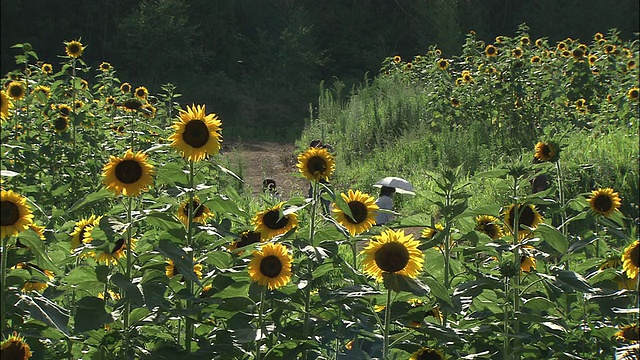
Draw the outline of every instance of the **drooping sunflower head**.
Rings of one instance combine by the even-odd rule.
[[[5,92],[3,89],[1,92],[0,90],[0,107],[1,119],[3,120],[8,118],[9,116],[9,112],[13,105],[9,97]]]
[[[102,170],[104,178],[103,183],[107,189],[115,193],[116,196],[122,194],[129,197],[137,196],[144,190],[148,188],[152,183],[153,166],[147,162],[147,157],[144,153],[140,152],[134,154],[130,148],[124,156],[119,158],[114,156],[110,156],[110,161],[104,166]]]
[[[550,162],[555,162],[559,159],[560,149],[556,143],[552,142],[538,142],[535,146],[535,151],[534,156],[541,162],[549,161]]]
[[[11,336],[5,340],[4,339],[0,345],[0,354],[2,355],[2,359],[21,360],[26,360],[32,357],[30,346],[26,343],[25,339],[16,332],[14,332]]]
[[[84,50],[84,48],[83,44],[78,41],[74,40],[73,41],[67,42],[65,43],[66,47],[65,46],[65,51],[68,56],[73,58],[77,58],[81,56]]]
[[[410,360],[447,360],[443,354],[440,350],[435,349],[431,348],[423,347],[418,350],[411,355]]]
[[[297,167],[302,174],[310,181],[314,181],[327,180],[333,173],[335,169],[335,161],[333,157],[326,148],[310,147],[305,151],[298,155],[298,160]]]
[[[475,229],[478,231],[488,235],[491,239],[495,240],[500,238],[504,235],[502,227],[500,224],[500,221],[497,217],[489,215],[478,215],[476,218],[476,225]]]
[[[18,234],[23,231],[28,229],[33,222],[33,215],[25,197],[10,190],[1,190],[0,195],[0,239]]]
[[[445,59],[439,59],[437,63],[439,69],[442,70],[446,70],[448,68],[449,64],[447,60]]]
[[[239,240],[234,241],[228,248],[230,252],[246,246],[260,242],[262,241],[261,233],[256,231],[250,230],[246,230],[241,233]]]
[[[638,87],[633,87],[627,92],[627,96],[630,100],[637,101],[638,101],[640,91]]]
[[[182,153],[183,157],[191,161],[199,161],[205,159],[207,156],[219,153],[221,146],[222,138],[221,129],[221,122],[215,114],[206,115],[205,105],[194,105],[190,107],[188,105],[186,110],[181,110],[179,116],[179,120],[173,124],[174,133],[169,138],[171,145]]]
[[[148,92],[147,88],[143,86],[140,86],[136,88],[134,92],[135,97],[141,100],[146,100],[148,96]]]
[[[107,62],[102,62],[99,67],[100,70],[104,72],[111,70],[111,64]]]
[[[536,261],[535,257],[526,255],[522,255],[524,256],[521,256],[520,268],[522,272],[531,272],[531,271],[536,269]]]
[[[293,259],[284,245],[276,243],[265,243],[261,249],[253,252],[253,257],[248,266],[248,272],[251,280],[257,282],[260,286],[265,286],[270,290],[278,289],[284,286],[290,281],[292,273],[291,270]]]
[[[575,61],[582,61],[585,55],[585,52],[580,48],[576,48],[572,51],[572,55]]]
[[[485,51],[486,56],[491,57],[497,56],[498,52],[497,48],[493,45],[490,44],[486,46]]]
[[[41,66],[41,70],[46,74],[51,74],[53,72],[53,68],[51,64],[47,63],[45,63]]]
[[[526,205],[518,204],[517,210],[518,214],[518,238],[521,240],[531,234],[529,228],[535,229],[539,224],[543,222],[543,218],[536,209],[535,205],[531,204]],[[515,218],[514,214],[516,209],[512,203],[504,213],[504,223],[509,231],[513,232]],[[522,227],[526,225],[526,229]]]
[[[26,281],[25,281],[21,289],[22,293],[29,293],[33,291],[39,292],[43,292],[48,286],[47,282],[43,280],[28,280]]]
[[[20,100],[24,98],[26,94],[25,88],[23,83],[19,81],[11,81],[7,87],[6,91],[8,96],[15,101]]]
[[[596,213],[601,215],[605,217],[610,217],[614,212],[618,210],[621,205],[621,199],[619,196],[618,192],[614,192],[612,188],[600,188],[597,190],[593,190],[592,195],[588,201],[591,209]]]
[[[427,227],[421,231],[421,238],[428,239],[432,239],[437,233],[442,231],[444,230],[444,226],[440,223],[436,223],[433,227]]]
[[[638,240],[626,247],[623,253],[621,258],[623,265],[623,270],[626,274],[629,279],[636,280],[638,276],[640,267],[640,244]]]
[[[157,109],[155,107],[148,103],[147,103],[143,105],[142,106],[139,110],[146,119],[150,119],[154,117],[155,117]]]
[[[624,326],[620,328],[620,330],[613,335],[618,340],[625,342],[632,343],[637,343],[640,339],[640,335],[639,330],[637,322],[636,324]]]
[[[125,238],[119,238],[115,243],[111,251],[101,253],[96,256],[96,261],[99,263],[103,263],[106,265],[116,265],[119,259],[126,257],[127,247],[127,242]],[[131,251],[135,250],[137,241],[137,239],[131,238]]]
[[[334,206],[333,211],[337,221],[345,227],[353,237],[354,236],[366,231],[372,227],[376,222],[375,218],[379,207],[375,202],[375,199],[371,196],[358,190],[354,191],[350,189],[347,194],[342,193],[341,195],[342,199],[346,202],[351,212],[352,217],[349,216],[336,206]]]
[[[263,240],[268,240],[274,237],[285,233],[297,226],[298,222],[297,215],[292,213],[286,215],[282,214],[283,202],[282,202],[274,206],[263,211],[257,213],[252,220],[252,222],[255,226],[255,231],[260,232]]]
[[[192,218],[194,223],[200,223],[204,224],[207,220],[213,216],[212,212],[203,204],[200,201],[197,197],[194,197],[192,202],[192,212],[193,210]],[[180,221],[186,226],[188,226],[189,216],[189,205],[190,203],[188,199],[180,205],[177,215]]]
[[[58,116],[53,122],[53,127],[55,131],[59,133],[64,132],[69,128],[69,121],[68,117],[62,116]]]
[[[413,235],[405,235],[403,230],[396,231],[389,229],[378,236],[371,240],[365,249],[361,252],[365,257],[362,262],[363,270],[366,274],[376,279],[376,281],[382,281],[383,277],[383,273],[393,273],[414,278],[420,273],[424,261],[422,251],[418,249],[419,242],[413,238]]]
[[[126,82],[121,84],[120,89],[122,93],[126,94],[130,92],[131,92],[132,87],[131,87],[130,83]]]

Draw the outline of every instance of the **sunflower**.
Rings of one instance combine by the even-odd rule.
[[[538,212],[535,205],[531,204],[525,205],[519,204],[517,209],[519,217],[518,222],[519,226],[518,233],[520,240],[527,236],[531,232],[527,229],[522,229],[522,224],[530,228],[536,228],[539,224],[543,222],[543,218]],[[504,222],[509,230],[512,231],[514,223],[513,213],[514,211],[514,205],[510,205],[504,213]]]
[[[561,52],[561,56],[567,58],[568,58],[573,54],[570,51],[566,50],[565,50]]]
[[[70,234],[71,238],[71,252],[85,242],[85,239],[87,231],[97,225],[98,225],[102,217],[101,215],[97,217],[93,214],[88,218],[84,218],[79,221],[75,223],[74,231]]]
[[[450,104],[454,107],[459,107],[460,105],[460,100],[454,97],[450,99]]]
[[[124,82],[126,83],[122,83],[120,87],[121,92],[126,94],[127,93],[131,92],[132,87],[131,86],[128,82]]]
[[[130,99],[124,100],[121,107],[126,111],[129,112],[138,111],[143,105],[143,104],[140,100],[134,98]]]
[[[169,258],[166,262],[165,271],[166,275],[170,278],[180,274],[180,273],[176,267],[175,268],[175,263],[170,259]],[[193,269],[193,271],[199,279],[202,279],[203,274],[202,273],[202,269],[203,269],[202,265],[198,264],[194,264]]]
[[[0,344],[0,358],[4,359],[19,360],[25,360],[29,359],[32,355],[30,348],[22,336],[18,335],[18,333],[14,331],[12,335]]]
[[[74,40],[73,41],[65,43],[66,44],[65,51],[67,55],[73,58],[77,58],[81,56],[84,50],[84,46],[78,41]]]
[[[297,166],[300,172],[310,181],[318,181],[323,180],[328,181],[328,178],[331,176],[335,169],[335,164],[334,157],[330,154],[328,150],[324,148],[310,147],[310,148],[298,155],[298,161]]]
[[[622,265],[622,261],[620,257],[619,256],[617,257],[613,257],[609,258],[603,262],[599,268],[599,270],[602,270],[610,268],[614,268],[614,269]]]
[[[639,273],[640,263],[640,245],[638,239],[634,242],[626,247],[622,255],[621,259],[623,263],[623,268],[628,278],[632,279],[636,279]]]
[[[154,173],[153,166],[147,163],[147,156],[141,152],[134,154],[130,148],[123,157],[119,158],[111,155],[109,163],[104,166],[102,170],[104,175],[103,183],[107,189],[115,193],[116,196],[123,194],[126,196],[137,196],[144,190],[151,185],[153,180],[151,176]]]
[[[284,203],[282,202],[274,206],[263,211],[257,213],[252,220],[252,221],[255,226],[255,231],[260,232],[263,240],[267,240],[287,232],[297,226],[298,222],[297,215],[293,213],[281,216],[280,212]]]
[[[620,273],[616,272],[617,277],[616,275],[615,281],[619,290],[635,290],[637,281],[637,279],[633,279],[628,277],[625,272]]]
[[[50,87],[42,85],[38,85],[31,93],[37,96],[38,93],[40,93],[44,94],[45,97],[48,98],[50,97],[51,91]]]
[[[631,70],[636,68],[637,66],[637,62],[634,60],[632,59],[627,62],[627,70]]]
[[[585,54],[586,53],[582,50],[583,49],[577,48],[572,51],[572,55],[575,61],[582,61]]]
[[[111,70],[111,64],[107,62],[102,62],[99,67],[100,70],[104,72]]]
[[[413,65],[411,62],[409,62],[405,64],[404,69],[405,70],[409,71],[410,70],[412,69]]]
[[[575,106],[578,108],[582,108],[586,106],[587,104],[586,100],[584,98],[580,98],[575,101]]]
[[[521,45],[526,46],[530,44],[530,38],[528,37],[522,37],[520,40]]]
[[[57,107],[59,114],[66,117],[70,115],[72,113],[72,109],[69,105],[63,104],[59,104]]]
[[[108,266],[117,264],[119,259],[126,257],[127,246],[125,238],[120,238],[115,244],[112,251],[108,252],[104,252],[96,256],[96,261],[99,263],[103,263]],[[132,238],[131,241],[131,249],[135,250],[137,240]]]
[[[491,44],[486,46],[485,51],[486,56],[491,57],[497,56],[498,52],[497,48],[493,45],[492,46]]]
[[[26,93],[23,83],[18,81],[11,81],[7,87],[6,91],[8,96],[15,101],[23,99],[25,97]]]
[[[563,51],[567,49],[567,47],[566,43],[561,41],[557,44],[557,48],[559,51]]]
[[[534,157],[538,159],[538,160],[542,162],[549,161],[554,162],[558,160],[559,156],[559,148],[556,143],[550,142],[538,142],[535,146],[535,152]]]
[[[443,315],[438,305],[437,307],[434,307],[430,310],[426,312],[425,312],[424,316],[427,317],[431,316],[435,318],[439,321],[440,324],[442,324],[444,319],[443,316]]]
[[[427,227],[421,231],[421,238],[430,239],[432,239],[437,233],[442,231],[444,230],[444,226],[442,224],[438,223],[433,227]]]
[[[621,200],[618,193],[613,191],[613,189],[609,188],[600,188],[597,190],[593,190],[591,198],[588,200],[590,208],[596,213],[604,216],[608,218],[612,214],[621,206]]]
[[[456,86],[461,86],[464,82],[463,78],[457,78],[455,81]]]
[[[341,193],[341,197],[347,204],[352,214],[353,218],[349,216],[336,206],[335,205],[333,211],[336,216],[337,221],[347,229],[352,236],[354,236],[370,229],[376,222],[375,218],[379,207],[375,202],[375,199],[368,194],[361,192],[358,190],[354,191],[350,189],[347,194]]]
[[[604,39],[604,35],[602,33],[598,32],[594,35],[594,40],[599,41]]]
[[[147,103],[147,104],[142,105],[142,106],[139,110],[146,119],[150,119],[154,117],[155,117],[157,109],[153,106],[152,105]]]
[[[397,55],[393,58],[394,63],[396,63],[396,64],[400,62],[401,61],[401,57]]]
[[[499,223],[499,219],[497,217],[489,215],[478,215],[475,220],[476,220],[476,228],[474,229],[487,235],[494,240],[501,238],[503,235],[503,231],[502,227]]]
[[[89,87],[89,82],[88,84],[87,80],[83,79],[81,81],[81,89],[83,90],[87,90]]]
[[[505,39],[504,38],[503,36],[498,36],[495,38],[495,42],[498,43],[503,43]]]
[[[615,52],[616,48],[616,46],[612,44],[606,44],[604,48],[604,52],[607,54],[611,54]]]
[[[221,122],[215,114],[205,115],[205,105],[194,105],[190,107],[188,105],[186,111],[180,109],[179,120],[172,125],[175,132],[169,138],[171,145],[180,151],[185,158],[192,161],[199,161],[205,159],[207,155],[214,155],[218,153],[220,149],[222,140],[221,129]]]
[[[75,100],[74,103],[74,107],[76,110],[80,109],[85,105],[83,101],[79,100]]]
[[[248,266],[248,272],[251,280],[256,282],[262,286],[266,286],[270,291],[285,286],[290,280],[292,275],[291,268],[293,259],[284,245],[276,243],[266,243],[261,249],[253,252],[253,257]]]
[[[25,281],[21,289],[22,293],[28,293],[32,291],[42,292],[43,291],[49,286],[46,282],[37,280],[28,280],[26,281]]]
[[[544,40],[541,38],[539,38],[535,40],[535,45],[538,47],[543,47],[544,45]]]
[[[638,101],[639,95],[639,91],[640,91],[638,87],[632,87],[627,93],[627,97],[631,100]]]
[[[522,272],[531,272],[531,271],[536,269],[536,260],[533,256],[521,256],[520,268]]]
[[[369,243],[365,249],[361,252],[365,257],[362,263],[364,272],[378,281],[382,281],[383,273],[394,273],[414,278],[418,275],[421,270],[424,261],[422,252],[418,248],[420,243],[412,237],[414,235],[405,235],[403,230],[395,231],[389,228],[379,236],[374,237]]]
[[[471,71],[466,70],[462,72],[461,76],[464,82],[465,82],[469,83],[473,81],[473,78],[470,72]]]
[[[121,299],[122,298],[121,294],[118,293],[112,290],[107,290],[108,297],[111,299],[116,301]],[[105,297],[105,293],[103,292],[99,292],[96,296],[100,299],[104,299]]]
[[[135,97],[141,100],[146,100],[148,96],[148,91],[146,87],[142,86],[138,87],[137,87],[134,92]]]
[[[633,343],[637,343],[640,339],[640,335],[637,323],[632,325],[628,325],[620,328],[620,330],[613,335],[617,340]]]
[[[449,65],[448,61],[444,59],[440,59],[437,63],[439,69],[442,70],[446,70]]]
[[[596,55],[589,55],[588,57],[588,61],[591,66],[592,66],[596,63],[597,59],[598,59]]]
[[[49,74],[51,74],[53,72],[53,68],[51,64],[47,63],[44,63],[41,67],[41,69],[44,73]]]
[[[200,201],[196,196],[191,203],[193,208],[193,214],[192,218],[193,222],[198,222],[204,224],[209,218],[213,216],[210,210],[204,205]],[[189,200],[183,202],[179,208],[177,214],[177,216],[182,223],[187,227],[189,219],[188,217],[189,207]]]
[[[541,62],[541,58],[538,56],[536,55],[532,57],[530,61],[532,65],[533,64],[537,64]]]
[[[48,270],[45,270],[34,264],[30,263],[26,263],[22,262],[24,263],[19,263],[15,265],[12,269],[33,269],[39,273],[45,276],[50,280],[52,281],[54,278],[54,273]]]
[[[15,235],[29,228],[33,221],[33,216],[30,208],[26,202],[26,198],[10,190],[2,190],[0,194],[0,238],[5,239],[3,238]]]
[[[41,240],[45,240],[44,231],[45,231],[45,227],[43,226],[38,226],[37,224],[33,223],[29,225],[29,227],[32,231],[36,233]]]
[[[520,48],[518,47],[514,49],[513,48],[512,53],[513,57],[517,58],[521,58],[523,55],[523,50]]]
[[[410,360],[444,360],[446,359],[442,352],[438,350],[431,348],[422,347],[422,348],[418,350],[411,355]]]
[[[245,230],[240,235],[240,239],[233,242],[228,248],[229,251],[233,251],[240,248],[256,243],[261,242],[261,233],[251,230]]]
[[[9,111],[13,106],[13,105],[10,99],[7,95],[3,89],[1,92],[0,90],[0,107],[1,119],[7,119],[9,116]]]
[[[59,133],[64,132],[68,130],[69,124],[69,119],[63,116],[59,116],[54,120],[52,125],[55,131]]]
[[[105,103],[110,106],[113,106],[116,102],[116,100],[114,96],[109,96],[105,99]]]

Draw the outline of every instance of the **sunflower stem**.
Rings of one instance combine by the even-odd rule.
[[[130,251],[131,247],[132,229],[132,217],[133,197],[128,197],[127,216],[127,226],[126,237],[127,245],[126,268],[126,277],[128,282],[131,282],[132,278],[132,252]],[[123,324],[124,335],[125,339],[125,354],[129,354],[130,343],[129,334],[129,317],[131,309],[131,305],[130,296],[126,296]],[[107,295],[105,292],[105,300]]]
[[[193,263],[194,257],[192,246],[192,237],[194,208],[193,210],[195,185],[194,166],[194,161],[189,159],[189,190],[190,188],[189,197],[188,212],[187,235],[187,241],[186,245],[188,254],[189,263]],[[191,352],[191,340],[193,336],[193,322],[188,313],[193,304],[192,295],[193,297],[193,282],[186,278],[186,285],[188,293],[188,297],[186,303],[187,314],[185,318],[185,348],[188,354]]]
[[[305,303],[303,329],[303,338],[308,340],[309,332],[309,328],[311,301],[312,275],[312,261],[310,255],[307,259],[307,284],[305,288]],[[309,236],[309,242],[312,247],[314,244],[315,226],[316,224],[317,208],[319,196],[318,195],[318,181],[312,181],[312,199],[311,214]],[[304,358],[308,358],[309,353],[307,350]]]
[[[520,218],[518,199],[518,176],[514,176],[513,193],[513,225],[513,243],[516,248],[514,254],[514,260],[516,273],[513,279],[514,281],[513,298],[513,314],[512,319],[513,323],[514,343],[513,347],[516,352],[513,357],[517,360],[520,358],[517,349],[519,345],[519,341],[517,336],[519,333],[520,290],[520,282],[521,262],[519,242],[519,216]]]
[[[509,336],[509,286],[510,278],[505,276],[504,283],[504,293],[505,299],[503,313],[503,337],[504,335],[503,344],[503,359],[508,360],[509,358],[510,341]]]
[[[0,295],[0,335],[4,334],[6,322],[6,277],[7,255],[7,251],[8,241],[9,237],[4,237],[2,240],[1,264],[1,272],[0,276],[1,280],[0,289],[1,294]]]
[[[260,301],[258,313],[258,326],[259,336],[256,340],[256,360],[261,360],[261,342],[262,337],[266,332],[264,329],[263,319],[264,303],[266,289],[264,286],[260,294]]]
[[[387,359],[389,354],[389,333],[391,314],[391,300],[392,290],[387,289],[387,293],[385,309],[384,327],[383,342],[383,359]]]

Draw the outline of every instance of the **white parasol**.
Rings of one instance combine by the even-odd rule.
[[[415,195],[414,189],[411,183],[404,179],[397,177],[385,177],[374,184],[373,186],[380,188],[384,186],[387,187],[391,187],[395,188],[397,193],[404,194]]]

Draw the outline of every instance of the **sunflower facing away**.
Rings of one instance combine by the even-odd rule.
[[[487,235],[492,239],[495,240],[500,238],[504,235],[502,227],[499,223],[500,220],[497,217],[489,215],[478,215],[476,218],[476,227],[474,229]]]
[[[29,359],[32,355],[30,348],[22,336],[18,335],[16,331],[11,336],[5,340],[0,344],[0,358],[5,359],[25,360]]]
[[[3,239],[10,236],[16,235],[29,228],[33,221],[33,215],[30,208],[26,202],[26,198],[10,190],[2,190],[0,194],[0,238]]]
[[[233,251],[246,246],[256,243],[261,242],[261,233],[251,230],[245,230],[240,235],[240,239],[233,242],[228,248],[229,251]]]
[[[375,199],[369,195],[358,190],[354,191],[350,189],[347,194],[341,193],[342,198],[347,204],[353,217],[353,219],[336,206],[335,205],[333,211],[338,222],[346,228],[352,236],[354,236],[370,229],[376,222],[375,220],[377,211],[379,208],[375,201]]]
[[[435,350],[437,349],[423,347],[415,352],[411,355],[410,360],[444,360],[446,359],[442,352],[439,350]]]
[[[190,107],[188,105],[186,110],[180,110],[179,119],[172,126],[175,131],[169,138],[171,142],[171,146],[180,151],[185,158],[192,161],[199,161],[204,159],[209,155],[214,155],[218,153],[220,149],[222,140],[221,129],[221,122],[215,114],[206,115],[205,105],[194,105]]]
[[[274,237],[285,233],[297,226],[298,221],[296,213],[291,213],[287,215],[280,216],[280,211],[284,203],[282,202],[274,206],[263,211],[257,213],[252,220],[252,221],[255,226],[255,231],[260,232],[263,240],[268,240]]]
[[[9,83],[9,84],[6,91],[8,96],[15,101],[23,99],[25,97],[26,93],[23,83],[18,81],[13,81]]]
[[[0,90],[0,107],[1,119],[7,119],[9,116],[9,112],[13,105],[9,97],[5,92],[3,89],[1,92]]]
[[[310,181],[314,181],[327,180],[331,176],[335,169],[335,162],[333,157],[326,148],[310,147],[305,151],[298,155],[298,160],[297,167],[302,174]]]
[[[424,261],[422,252],[418,248],[420,243],[412,237],[414,235],[405,235],[403,230],[396,231],[389,229],[378,236],[371,240],[365,249],[361,252],[365,257],[362,263],[364,272],[378,281],[382,281],[383,277],[383,273],[394,273],[414,278],[418,275],[421,270]]]
[[[165,272],[168,277],[171,278],[175,276],[180,274],[172,259],[168,259],[166,262],[165,268]],[[202,265],[198,264],[194,264],[193,271],[199,279],[202,279],[203,274],[202,273],[202,269],[203,269]]]
[[[69,129],[69,120],[67,117],[63,116],[58,116],[53,122],[53,127],[55,131],[59,133],[64,132]]]
[[[84,46],[78,41],[74,40],[73,41],[66,43],[65,51],[67,55],[73,58],[77,58],[81,56],[84,50]]]
[[[551,142],[538,142],[535,146],[535,152],[534,156],[540,161],[543,162],[547,161],[554,162],[558,160],[559,151],[559,147],[555,143]]]
[[[600,188],[597,190],[592,191],[592,197],[588,200],[590,208],[596,213],[608,218],[621,206],[621,200],[619,196],[618,192],[614,192],[612,188]]]
[[[251,280],[256,282],[262,286],[266,286],[270,290],[278,289],[286,285],[290,280],[292,275],[291,268],[293,259],[284,245],[276,243],[266,243],[261,249],[253,252],[253,257],[248,266],[248,272]]]
[[[75,223],[74,231],[70,234],[71,238],[71,250],[72,252],[78,247],[82,244],[85,243],[85,239],[88,231],[97,225],[98,225],[102,217],[101,215],[96,217],[93,213],[89,218],[84,218]]]
[[[119,259],[126,257],[127,246],[125,238],[121,238],[113,245],[113,249],[109,252],[105,252],[95,255],[96,260],[99,264],[103,263],[108,266],[117,264]],[[131,241],[131,249],[135,250],[137,240],[132,238]]]
[[[639,331],[638,324],[632,324],[634,325],[629,325],[622,327],[619,331],[614,334],[614,337],[618,340],[631,343],[637,343],[640,339],[640,335]]]
[[[640,245],[638,239],[634,242],[626,247],[622,255],[621,259],[623,263],[623,269],[629,279],[636,279],[639,273],[640,263]]]
[[[193,211],[193,215],[192,219],[194,223],[198,222],[203,224],[206,223],[207,219],[213,216],[210,210],[204,205],[200,201],[196,196],[192,201]],[[183,202],[179,208],[177,214],[177,216],[182,223],[186,226],[188,226],[189,200]]]
[[[520,268],[522,272],[531,272],[531,271],[536,269],[536,260],[534,257],[525,255],[520,257],[522,258],[521,259]]]
[[[534,204],[530,204],[526,205],[518,204],[518,226],[519,228],[518,233],[519,239],[522,239],[530,234],[530,230],[522,227],[523,225],[530,228],[536,228],[539,224],[543,222],[543,218],[538,212]],[[514,205],[510,205],[504,213],[504,222],[509,230],[513,232],[514,220]]]
[[[130,148],[123,157],[119,158],[111,156],[109,162],[102,169],[104,178],[103,183],[107,189],[115,193],[116,197],[121,194],[131,197],[139,195],[144,190],[151,185],[153,180],[151,176],[154,173],[153,166],[147,163],[147,156],[141,152],[134,154]]]

